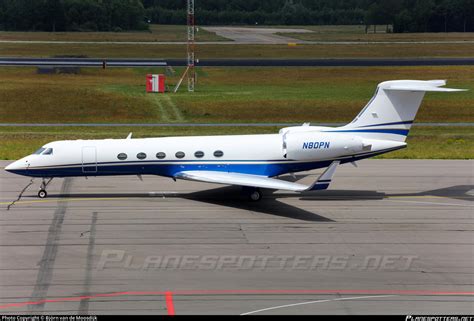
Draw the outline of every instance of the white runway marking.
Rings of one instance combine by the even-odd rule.
[[[352,300],[360,299],[373,298],[393,297],[398,295],[377,295],[375,296],[367,296],[351,297],[345,298],[329,299],[312,301],[297,303],[278,306],[261,309],[240,314],[241,315],[248,315],[271,310],[296,306],[312,304],[317,303],[322,303],[335,301]]]

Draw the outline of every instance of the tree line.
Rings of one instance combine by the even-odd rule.
[[[392,32],[474,32],[474,0],[195,0],[196,24],[203,25],[257,24],[266,25],[390,25]],[[0,29],[5,30],[81,31],[104,31],[143,30],[148,29],[149,23],[164,24],[186,24],[186,0],[0,0]]]
[[[39,31],[107,31],[140,30],[148,29],[148,25],[145,19],[145,9],[141,0],[136,0],[0,0],[0,29],[6,30]]]

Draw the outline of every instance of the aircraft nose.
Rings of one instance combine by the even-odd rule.
[[[12,163],[5,167],[5,170],[9,172],[14,172],[19,170],[23,170],[27,168],[28,166],[28,161],[26,160],[19,160]]]
[[[14,162],[5,167],[5,170],[9,172],[11,172],[17,169],[19,169],[19,167],[17,163],[19,162],[17,161]]]

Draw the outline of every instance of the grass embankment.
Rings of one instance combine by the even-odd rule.
[[[386,26],[377,26],[377,33],[373,33],[373,27],[369,28],[368,33],[365,33],[365,26],[361,25],[325,26],[285,26],[281,25],[275,26],[260,26],[251,25],[238,27],[285,29],[303,29],[313,31],[309,33],[287,33],[278,32],[277,34],[302,40],[314,41],[343,42],[348,41],[365,42],[369,41],[384,42],[400,41],[417,42],[442,41],[474,41],[474,33],[385,33]],[[65,41],[122,42],[179,42],[187,40],[187,30],[185,25],[160,25],[152,24],[148,31],[102,32],[18,32],[0,31],[0,41]],[[196,41],[229,41],[230,39],[225,38],[202,28],[195,34]]]
[[[344,41],[355,42],[404,42],[457,41],[474,41],[474,33],[400,33],[386,33],[386,26],[376,26],[377,33],[374,33],[373,26],[368,29],[368,33],[365,33],[365,26],[361,25],[350,26],[297,26],[296,28],[314,31],[310,33],[277,33],[281,35],[307,41],[326,41],[330,42],[337,41],[346,42]],[[277,26],[283,28],[288,26]]]
[[[105,58],[185,58],[186,46],[182,44],[94,44],[78,44],[59,43],[63,41],[127,42],[174,42],[186,40],[186,25],[151,25],[150,31],[136,32],[59,32],[55,33],[41,32],[0,32],[0,40],[7,41],[58,41],[58,43],[3,43],[0,47],[0,56],[50,57],[55,56],[83,56]],[[405,44],[334,45],[329,44],[321,45],[298,45],[294,47],[289,47],[285,44],[281,45],[237,45],[201,44],[197,46],[197,57],[201,59],[210,58],[360,58],[374,58],[449,57],[471,57],[474,50],[474,43],[454,44],[425,44],[409,43]],[[336,42],[353,41],[359,42],[376,41],[384,42],[401,41],[413,42],[434,41],[474,41],[474,33],[419,33],[409,34],[373,33],[365,34],[365,26],[245,26],[255,28],[297,28],[313,30],[313,33],[283,33],[282,35],[304,40]],[[196,35],[196,41],[223,41],[230,40],[200,28]],[[378,31],[384,30],[385,26],[379,26]]]
[[[59,127],[0,127],[0,135],[2,139],[0,145],[0,159],[17,159],[27,155],[46,143],[58,140],[83,139],[125,138],[129,132],[133,132],[133,138],[169,136],[196,135],[246,134],[277,133],[279,128],[275,127],[168,127],[145,127]],[[445,159],[474,159],[474,130],[470,127],[416,127],[411,130],[408,140],[408,148],[381,156],[377,158]]]
[[[364,44],[356,45],[334,44],[315,45],[303,44],[292,47],[284,44],[278,45],[199,44],[196,48],[196,55],[199,59],[214,58],[238,58],[242,59],[263,58],[285,59],[293,58],[297,59],[318,58],[410,58],[415,57],[419,58],[436,57],[471,57],[474,50],[474,43],[450,44]],[[87,44],[73,44],[57,43],[53,44],[33,43],[3,43],[0,47],[0,56],[10,57],[14,56],[35,57],[74,56],[84,56],[94,58],[180,58],[185,59],[186,46],[178,44],[100,44],[93,45]]]
[[[144,94],[144,75],[149,72],[163,72],[163,69],[83,69],[79,75],[37,75],[34,68],[0,68],[0,122],[27,123],[90,123],[223,122],[227,123],[238,122],[348,122],[360,111],[373,94],[376,84],[387,79],[387,74],[392,79],[418,78],[423,79],[449,79],[449,86],[472,89],[468,92],[447,94],[428,94],[417,118],[418,122],[474,122],[474,67],[444,67],[388,68],[202,68],[198,70],[198,82],[197,91],[191,95],[183,89],[177,94]],[[276,133],[279,128],[267,127],[217,127],[213,128],[185,127],[173,128],[105,127],[99,128],[79,127],[0,127],[0,159],[15,159],[27,154],[49,141],[68,139],[117,138],[124,137],[131,131],[138,137],[181,135]],[[382,156],[401,158],[474,158],[474,129],[470,127],[415,127],[410,134],[407,149]],[[175,76],[167,78],[170,85],[176,82],[181,70]]]
[[[114,42],[149,42],[162,41],[166,42],[183,41],[187,41],[187,30],[185,25],[150,25],[149,31],[105,32],[10,32],[0,31],[0,41],[81,41]],[[201,28],[196,34],[196,41],[227,41],[228,39],[217,35],[213,32],[209,32]]]
[[[145,74],[150,72],[163,73],[163,69],[158,68],[114,69],[83,69],[79,75],[37,75],[34,68],[0,68],[0,123],[96,123],[221,122],[227,123],[246,122],[281,122],[286,123],[301,122],[348,122],[354,118],[371,97],[378,83],[388,79],[449,79],[449,86],[471,89],[467,92],[455,93],[432,93],[428,94],[417,117],[417,122],[474,122],[474,66],[453,67],[388,67],[356,68],[199,68],[196,93],[187,93],[185,83],[178,94],[145,94]],[[182,71],[178,69],[175,75],[166,79],[172,90]]]

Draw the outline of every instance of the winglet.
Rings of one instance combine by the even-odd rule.
[[[131,139],[132,137],[132,132],[130,132],[128,136],[127,135],[126,139]]]
[[[328,188],[331,182],[332,178],[335,173],[337,167],[340,163],[340,161],[333,161],[330,165],[319,177],[310,187],[308,187],[307,191],[316,190],[324,190]]]

